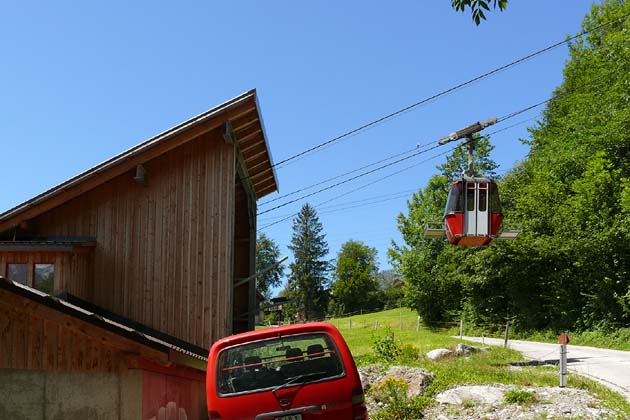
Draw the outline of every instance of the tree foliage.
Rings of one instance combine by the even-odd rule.
[[[342,314],[363,310],[376,309],[381,303],[378,286],[378,275],[377,252],[375,248],[370,247],[359,241],[349,240],[343,244],[337,256],[332,287],[332,297],[335,305],[334,312]]]
[[[434,176],[408,203],[408,214],[399,216],[398,220],[405,244],[392,246],[389,256],[406,279],[408,300],[427,318],[437,320],[463,315],[477,322],[498,323],[515,316],[519,329],[569,329],[610,328],[629,325],[630,320],[630,61],[627,54],[630,41],[630,22],[622,18],[630,13],[630,2],[619,0],[608,0],[594,6],[583,22],[583,31],[602,26],[569,46],[570,56],[564,70],[564,80],[554,93],[553,98],[525,142],[531,147],[527,157],[507,173],[500,183],[501,199],[506,220],[523,225],[523,234],[514,242],[496,242],[484,249],[458,249],[437,241],[429,241],[420,236],[423,223],[438,216],[436,212],[446,197],[441,187],[444,174]],[[609,21],[619,21],[612,25],[600,26]]]
[[[280,249],[274,240],[268,237],[265,233],[261,233],[257,238],[256,247],[256,272],[259,272],[272,265],[280,259]],[[257,276],[256,281],[257,290],[268,299],[271,297],[271,288],[280,286],[285,267],[282,263],[273,269]]]
[[[457,11],[464,12],[468,8],[470,9],[472,18],[476,25],[479,25],[481,21],[486,19],[485,12],[490,11],[490,5],[492,4],[493,8],[499,8],[502,12],[507,6],[508,0],[451,0],[452,7]]]
[[[332,267],[329,261],[325,259],[329,252],[322,225],[313,207],[306,203],[293,221],[293,233],[290,248],[294,255],[294,261],[289,265],[290,273],[285,294],[289,298],[293,300],[293,304],[289,306],[289,312],[293,312],[299,320],[312,320],[323,316],[328,304],[328,288],[330,283],[328,275]]]

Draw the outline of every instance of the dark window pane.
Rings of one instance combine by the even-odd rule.
[[[39,290],[43,292],[51,294],[53,291],[54,267],[54,264],[35,264],[34,287]]]
[[[27,285],[28,264],[8,264],[8,279],[21,284]]]
[[[479,192],[479,206],[478,204],[479,211],[485,212],[487,208],[487,190],[485,189],[480,189]]]
[[[449,194],[445,211],[445,213],[458,212],[463,212],[463,186],[461,182],[457,182],[452,185]]]
[[[496,184],[491,182],[490,187],[490,209],[492,213],[501,213],[502,211],[501,206],[498,189]]]
[[[467,210],[470,211],[474,211],[475,209],[475,191],[474,189],[469,187],[468,189],[467,187]]]

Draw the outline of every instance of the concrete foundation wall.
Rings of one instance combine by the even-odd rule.
[[[65,419],[124,420],[141,419],[142,407],[142,374],[139,370],[122,374],[116,373],[82,373],[3,369],[0,372],[0,419],[27,420],[60,420]]]
[[[116,373],[98,372],[67,372],[34,370],[0,369],[0,420],[55,420],[78,419],[101,420],[179,420],[183,419],[194,420],[207,418],[205,395],[205,384],[202,380],[147,371],[140,369],[131,369]]]

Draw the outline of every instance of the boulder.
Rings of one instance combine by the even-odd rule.
[[[488,404],[492,405],[499,404],[503,402],[505,390],[495,386],[473,385],[475,386],[463,386],[452,388],[441,393],[436,398],[437,403],[452,405],[460,405],[466,402],[472,402],[482,404]]]
[[[401,380],[408,384],[407,397],[412,398],[423,394],[425,390],[433,380],[434,376],[426,370],[421,368],[416,368],[405,366],[392,366],[385,375],[379,382],[379,383],[390,378]]]
[[[461,343],[459,343],[456,348],[455,350],[455,354],[459,356],[467,356],[471,355],[471,354],[479,351],[480,349],[474,346],[469,345]]]
[[[440,348],[442,349],[435,349],[430,351],[425,355],[431,360],[436,361],[448,356],[449,356],[453,353],[451,350]]]

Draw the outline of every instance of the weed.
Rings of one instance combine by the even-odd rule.
[[[462,406],[465,408],[473,408],[476,404],[474,400],[470,399],[463,399],[462,402]]]
[[[535,393],[517,388],[518,389],[511,389],[505,392],[504,399],[506,403],[523,405],[532,403],[536,401],[536,397]]]

